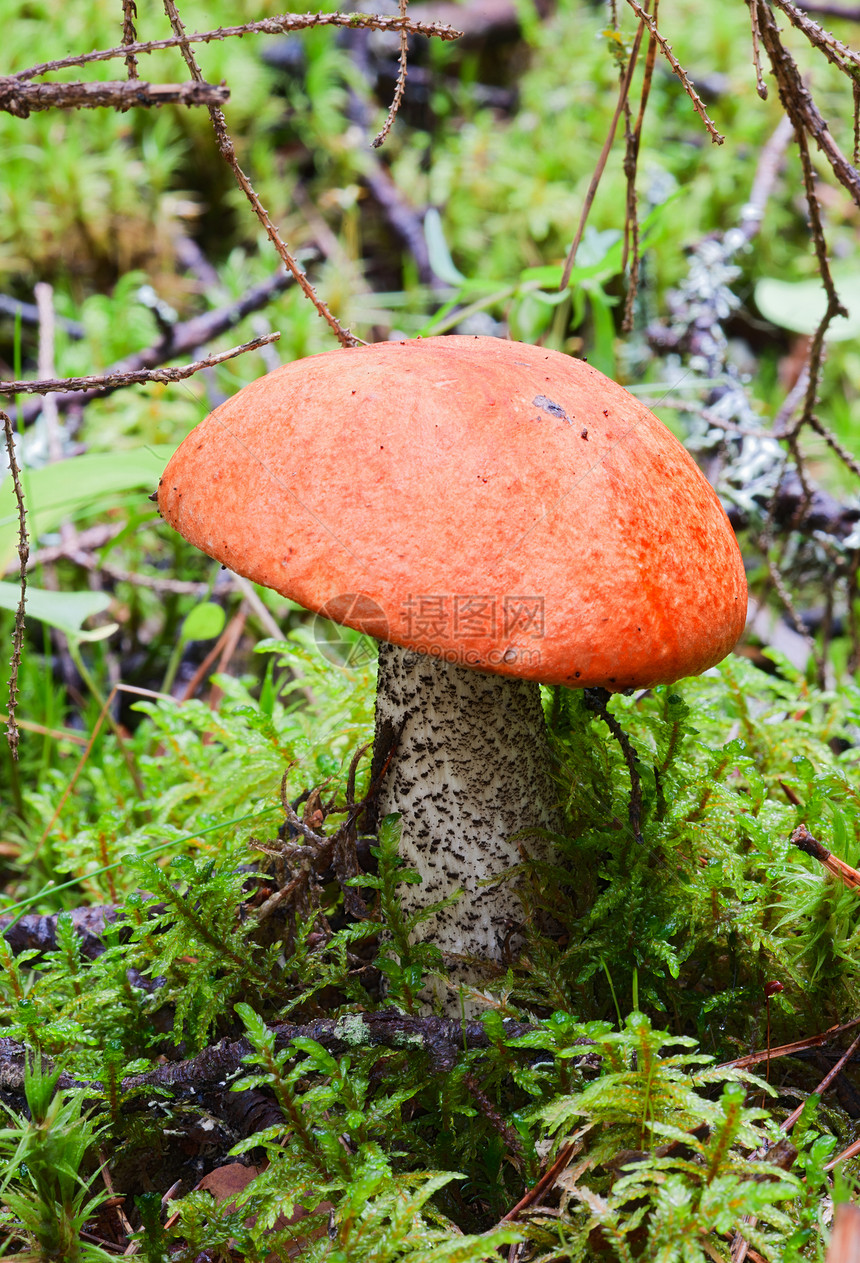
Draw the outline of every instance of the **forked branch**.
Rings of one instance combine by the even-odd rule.
[[[414,21],[400,16],[387,16],[359,13],[351,14],[335,13],[286,14],[230,27],[223,27],[203,32],[182,34],[153,41],[139,41],[104,50],[96,50],[43,63],[15,73],[11,78],[18,80],[30,79],[49,72],[117,58],[126,58],[131,54],[147,54],[160,50],[202,42],[207,43],[252,34],[283,34],[323,26],[330,26],[353,29],[364,28],[380,31],[400,31],[446,41],[458,39],[461,35],[460,31],[446,23]]]

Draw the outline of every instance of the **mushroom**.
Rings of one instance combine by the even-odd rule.
[[[219,407],[186,438],[168,465],[157,493],[161,514],[189,541],[236,572],[380,640],[375,767],[382,777],[378,811],[402,815],[402,856],[423,881],[404,888],[407,913],[462,890],[462,896],[421,924],[421,932],[451,956],[499,959],[522,916],[513,883],[498,878],[520,862],[523,830],[550,832],[560,827],[559,792],[552,773],[538,683],[619,690],[668,683],[711,667],[730,651],[743,629],[747,602],[743,563],[731,528],[714,492],[685,449],[641,402],[585,362],[542,348],[486,337],[448,336],[336,350],[285,365],[249,385]]]

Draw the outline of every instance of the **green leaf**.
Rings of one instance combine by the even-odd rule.
[[[478,1263],[478,1260],[488,1260],[497,1257],[501,1247],[523,1240],[524,1234],[522,1229],[512,1225],[488,1231],[487,1233],[455,1236],[433,1247],[418,1250],[408,1255],[409,1263]]]
[[[205,640],[212,639],[220,635],[225,625],[226,619],[225,612],[222,607],[213,602],[202,602],[193,608],[184,621],[182,626],[180,638],[182,642]]]
[[[34,540],[58,527],[63,521],[76,521],[115,503],[121,494],[141,488],[154,489],[164,466],[174,450],[173,445],[153,445],[145,449],[80,455],[32,470],[24,470],[22,478],[28,518],[28,532]],[[0,485],[0,573],[4,573],[16,554],[18,536],[18,512],[11,478],[6,478]]]
[[[431,266],[437,277],[448,284],[459,287],[467,283],[467,278],[458,270],[453,262],[444,234],[441,216],[436,208],[430,207],[425,214],[424,223],[424,234]]]
[[[311,1038],[302,1036],[292,1039],[293,1048],[306,1054],[308,1062],[302,1069],[312,1069],[322,1074],[336,1076],[339,1070],[338,1064],[334,1057],[320,1044]]]
[[[796,282],[788,282],[768,277],[760,280],[755,287],[755,300],[760,313],[775,325],[797,333],[813,335],[826,311],[827,296],[819,278]],[[826,341],[843,341],[860,336],[860,273],[851,273],[835,278],[838,295],[849,313],[848,318],[837,317],[827,326]]]
[[[80,641],[98,641],[110,636],[117,628],[119,624],[111,623],[91,631],[82,630],[83,623],[89,618],[108,609],[111,598],[107,593],[85,591],[79,592],[59,592],[45,590],[28,586],[26,594],[26,617],[37,619]],[[17,584],[0,582],[0,608],[14,612],[17,608],[21,592]]]

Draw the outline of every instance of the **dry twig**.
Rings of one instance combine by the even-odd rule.
[[[13,395],[21,393],[42,394],[57,392],[98,391],[104,394],[123,387],[150,382],[175,382],[184,380],[203,369],[215,366],[246,352],[255,350],[280,338],[280,333],[273,332],[241,345],[181,367],[128,370],[118,369],[107,374],[76,378],[54,379],[37,381],[21,380],[0,382],[0,395]]]
[[[14,77],[4,76],[0,78],[0,110],[24,119],[33,112],[55,109],[89,109],[103,107],[123,111],[133,107],[155,107],[171,104],[193,106],[222,104],[229,99],[229,89],[222,85],[216,86],[203,82],[184,84],[152,84],[138,79],[108,82],[34,83],[24,82]]]
[[[4,428],[8,460],[18,509],[19,521],[18,548],[19,559],[20,593],[12,639],[13,648],[8,693],[7,740],[13,761],[18,759],[19,737],[15,714],[18,694],[17,682],[22,652],[25,621],[26,587],[26,575],[29,552],[25,504],[16,455],[13,428],[9,416],[0,410]]]
[[[617,104],[601,153],[595,166],[584,201],[578,225],[565,265],[560,284],[560,289],[565,289],[569,283],[577,252],[583,236],[588,216],[608,159],[613,144],[618,123],[626,105],[643,33],[643,22],[640,21],[628,62],[626,71],[621,82]]]
[[[860,1207],[853,1203],[845,1202],[835,1206],[833,1229],[825,1263],[860,1263]]]
[[[718,130],[709,116],[701,99],[683,68],[673,54],[671,46],[658,30],[655,19],[635,0],[626,0],[637,16],[648,28],[652,36],[656,40],[674,72],[681,82],[696,111],[707,129],[714,143],[722,144],[725,138]]]
[[[757,93],[762,100],[767,100],[768,90],[763,78],[759,45],[760,37],[758,19],[757,0],[746,0],[750,12],[753,58],[753,62],[755,70]]]
[[[383,144],[389,133],[401,105],[405,89],[408,64],[408,33],[404,26],[400,28],[400,44],[397,79],[394,93],[388,113],[382,127],[372,142],[373,148],[378,148]],[[405,22],[408,0],[399,0],[400,16]]]
[[[122,0],[123,17],[122,40],[124,45],[130,45],[136,42],[135,20],[137,16],[137,9],[135,0]],[[137,58],[133,53],[127,52],[125,59],[129,80],[138,79],[137,64]]]
[[[49,72],[122,57],[127,58],[129,54],[146,54],[156,51],[201,42],[205,43],[253,34],[282,34],[322,26],[392,31],[405,30],[409,33],[448,41],[460,38],[461,32],[447,23],[412,21],[401,17],[357,13],[351,14],[335,13],[288,14],[259,20],[232,27],[223,27],[204,32],[178,34],[161,40],[136,42],[131,44],[71,56],[40,64],[15,73],[11,78],[17,80],[27,80]]]
[[[851,1060],[860,1046],[860,1034],[853,1041],[849,1047],[839,1058],[830,1070],[814,1089],[814,1095],[821,1096],[825,1093],[844,1068]],[[799,1119],[807,1102],[803,1101],[781,1124],[779,1129],[786,1133],[792,1129]]]
[[[361,341],[340,324],[325,302],[319,297],[295,257],[290,251],[237,159],[224,114],[216,104],[208,108],[219,151],[231,169],[238,184],[248,200],[266,234],[289,272],[319,314],[326,322],[343,346],[357,346]],[[192,79],[198,83],[204,80],[198,65],[174,0],[164,0],[164,7]]]
[[[827,307],[811,341],[807,364],[808,382],[802,412],[789,436],[794,437],[804,425],[812,420],[823,363],[824,341],[828,326],[837,315],[848,316],[837,294],[829,265],[820,208],[815,187],[815,173],[810,155],[807,137],[804,131],[796,127],[795,137],[801,162],[810,224],[819,273],[827,298]]]
[[[860,479],[860,461],[840,443],[836,437],[820,420],[817,416],[813,415],[808,418],[809,426],[823,439],[842,462],[853,473]]]
[[[111,365],[104,377],[109,380],[115,375],[158,366],[195,350],[235,326],[248,315],[262,308],[274,297],[292,285],[292,277],[280,269],[265,281],[249,289],[240,299],[171,327],[168,337],[162,338],[155,344]],[[57,407],[60,412],[72,405],[77,406],[110,393],[116,387],[108,385],[77,393],[68,389],[57,395]],[[42,405],[40,400],[26,401],[20,409],[19,419],[22,424],[30,424],[40,415]]]
[[[39,315],[39,334],[37,364],[37,375],[44,379],[52,379],[55,374],[55,317],[52,286],[44,282],[40,282],[35,285],[34,289]],[[43,403],[43,419],[47,432],[47,441],[49,460],[53,463],[63,458],[64,452],[64,437],[60,425],[56,401],[53,397],[47,397]],[[68,542],[67,536],[64,532],[64,543]]]
[[[361,177],[384,216],[390,228],[414,260],[419,281],[433,288],[448,288],[434,272],[430,259],[422,217],[392,177],[388,167],[371,149],[365,156]],[[360,91],[358,83],[350,85],[348,92],[347,117],[365,132],[370,131],[370,108],[368,102],[372,72],[367,44],[368,34],[364,29],[347,32],[344,39],[354,65],[368,89],[367,93]]]
[[[312,1038],[337,1056],[359,1044],[369,1047],[400,1049],[407,1047],[428,1053],[428,1073],[441,1075],[451,1069],[464,1048],[482,1050],[491,1046],[483,1023],[433,1017],[410,1017],[395,1009],[352,1015],[348,1034],[341,1019],[319,1019],[305,1024],[281,1023],[272,1026],[277,1051],[289,1048],[296,1038]],[[147,1073],[122,1079],[121,1091],[135,1096],[123,1106],[128,1112],[150,1108],[146,1088],[159,1088],[176,1097],[211,1092],[223,1099],[232,1095],[224,1092],[224,1082],[242,1070],[253,1049],[247,1038],[231,1042],[224,1041],[184,1061],[166,1063]],[[5,1099],[23,1097],[27,1048],[11,1038],[0,1039],[0,1085]],[[57,1088],[86,1088],[102,1094],[104,1088],[97,1082],[77,1079],[64,1070],[58,1078]],[[506,1032],[512,1039],[524,1034],[531,1028],[526,1024],[506,1020]]]
[[[539,1205],[543,1196],[553,1188],[559,1177],[582,1147],[582,1141],[573,1141],[563,1145],[555,1159],[533,1187],[502,1217],[501,1223],[515,1221],[521,1213],[534,1205]]]
[[[769,57],[783,108],[798,134],[805,132],[813,139],[830,166],[835,176],[849,194],[856,205],[860,208],[860,173],[848,162],[831,135],[826,122],[818,109],[794,60],[782,42],[777,24],[766,0],[756,0],[760,37]]]
[[[860,1023],[860,1017],[847,1023],[835,1026],[819,1034],[801,1039],[775,1048],[761,1049],[751,1054],[720,1064],[719,1069],[750,1069],[762,1062],[788,1056],[793,1056],[811,1049],[826,1046],[838,1035],[857,1028]]]
[[[844,73],[849,74],[860,69],[860,53],[852,49],[818,24],[810,19],[789,0],[773,0],[774,5],[786,15],[791,23],[806,36],[810,43],[834,65]]]
[[[627,129],[624,168],[627,184],[626,208],[624,230],[624,247],[621,271],[625,272],[630,259],[630,269],[622,328],[623,332],[630,333],[634,325],[634,310],[639,284],[640,259],[636,183],[641,137],[656,59],[657,41],[651,33],[648,44],[638,114],[635,126]],[[659,0],[655,0],[653,17],[657,16]],[[650,9],[650,0],[645,7]]]
[[[860,891],[860,872],[835,856],[822,845],[809,831],[804,825],[800,825],[791,833],[790,842],[804,852],[822,864],[824,868],[847,887],[856,892]]]

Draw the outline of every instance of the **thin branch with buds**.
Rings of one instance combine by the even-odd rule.
[[[27,118],[31,113],[53,109],[83,109],[106,108],[122,111],[135,107],[153,108],[171,104],[190,106],[209,106],[225,103],[229,98],[229,89],[203,82],[184,84],[152,84],[136,78],[132,80],[106,82],[31,83],[4,76],[0,78],[0,110],[21,118]]]
[[[750,12],[752,41],[753,61],[755,71],[757,92],[760,99],[766,100],[768,95],[768,89],[763,77],[760,52],[760,36],[758,20],[757,0],[746,0]]]
[[[60,412],[74,405],[78,406],[93,399],[103,397],[117,387],[111,383],[117,374],[123,374],[143,369],[151,369],[200,348],[217,337],[233,328],[249,315],[259,310],[292,284],[292,277],[280,269],[266,280],[251,288],[239,299],[170,327],[169,335],[153,345],[131,355],[109,367],[104,377],[107,384],[93,387],[84,392],[75,392],[67,388],[55,398]],[[25,425],[32,424],[41,413],[41,400],[24,402],[19,411],[19,424]]]
[[[137,9],[135,0],[122,0],[123,19],[122,34],[122,43],[127,46],[136,43],[135,20],[137,16]],[[128,79],[133,80],[138,79],[137,58],[133,53],[128,52],[125,57]]]
[[[246,352],[255,350],[276,340],[281,336],[277,331],[255,339],[240,346],[215,354],[185,366],[125,371],[120,370],[107,374],[65,379],[0,381],[0,395],[11,395],[26,393],[42,395],[55,392],[98,391],[105,393],[124,387],[151,382],[169,383],[184,380],[203,369],[213,367]]]
[[[209,105],[209,113],[219,151],[231,169],[238,184],[245,195],[265,232],[291,275],[343,346],[356,346],[361,342],[347,329],[343,327],[324,301],[318,295],[281,236],[246,174],[239,164],[223,111],[216,105]],[[174,0],[164,0],[164,7],[192,79],[198,83],[204,80],[192,50]]]
[[[715,144],[722,144],[725,138],[718,130],[708,114],[702,101],[688,76],[674,55],[671,46],[658,30],[655,19],[635,0],[627,0],[628,4],[637,16],[648,28],[652,36],[657,42],[675,74],[679,79],[694,108],[704,124]]]
[[[814,47],[819,51],[834,65],[844,73],[849,74],[860,69],[860,53],[846,45],[818,24],[810,19],[789,0],[772,0],[776,7],[782,11],[796,29],[800,30]]]
[[[640,21],[625,72],[621,82],[618,99],[611,123],[587,191],[576,232],[566,260],[559,289],[565,289],[569,283],[579,246],[583,236],[588,216],[609,157],[618,124],[627,102],[645,25]]]
[[[827,298],[827,307],[811,341],[807,367],[808,381],[802,412],[789,437],[794,438],[803,426],[812,421],[823,364],[824,341],[828,327],[835,317],[848,315],[836,291],[829,264],[820,209],[815,187],[815,172],[813,167],[806,133],[796,128],[795,137],[801,162],[810,224],[819,273]]]
[[[844,156],[830,133],[826,122],[817,107],[795,61],[782,42],[774,16],[766,0],[756,0],[760,39],[768,54],[784,111],[791,120],[797,133],[804,132],[812,138],[830,166],[836,179],[842,184],[856,205],[860,208],[860,174]]]
[[[627,186],[622,273],[626,272],[629,259],[629,275],[622,329],[627,334],[633,330],[635,305],[639,286],[640,258],[640,244],[636,182],[641,138],[656,59],[657,41],[651,33],[647,50],[638,113],[635,125],[627,128],[624,167]],[[657,17],[659,0],[655,0],[653,16]]]
[[[288,14],[259,20],[232,27],[222,27],[200,33],[186,33],[152,41],[143,41],[66,57],[37,65],[14,73],[10,78],[17,80],[26,80],[58,70],[119,58],[125,58],[130,54],[143,54],[196,43],[220,41],[249,34],[284,34],[317,27],[331,26],[351,29],[362,28],[384,32],[404,30],[409,33],[449,41],[460,38],[462,32],[446,23],[415,21],[401,17],[358,13],[352,14],[336,13]]]
[[[0,411],[4,429],[8,460],[19,515],[18,541],[20,596],[16,614],[12,640],[13,648],[8,693],[7,740],[13,761],[18,759],[19,734],[16,719],[16,710],[18,691],[18,675],[22,652],[25,623],[26,585],[27,565],[29,553],[25,504],[16,454],[14,436],[11,420],[5,412]]]
[[[401,26],[400,33],[400,44],[397,79],[394,93],[389,111],[381,129],[372,142],[373,149],[381,147],[388,135],[401,105],[405,90],[408,65],[408,34],[405,27]],[[399,0],[400,17],[405,20],[406,16],[408,0]]]

